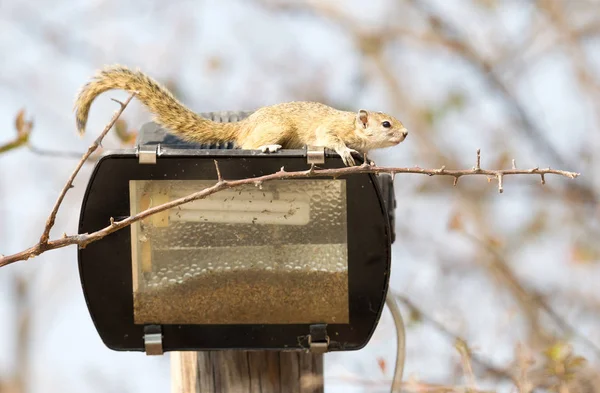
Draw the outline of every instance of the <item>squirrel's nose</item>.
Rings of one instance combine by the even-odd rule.
[[[402,136],[405,138],[407,137],[408,133],[408,132],[409,131],[405,130],[401,132]]]

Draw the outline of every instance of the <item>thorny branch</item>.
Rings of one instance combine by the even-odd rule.
[[[49,250],[76,244],[82,248],[95,241],[99,240],[116,231],[152,215],[208,196],[222,190],[249,184],[260,184],[267,181],[316,177],[331,177],[336,178],[342,176],[369,173],[377,174],[384,173],[394,174],[403,173],[422,174],[430,176],[450,176],[454,178],[454,185],[461,176],[483,175],[494,177],[500,180],[506,175],[537,175],[554,174],[574,179],[579,173],[547,168],[489,170],[480,168],[480,153],[478,149],[478,157],[476,166],[471,169],[457,170],[446,169],[444,165],[438,169],[427,169],[416,166],[411,168],[401,167],[379,167],[366,160],[362,165],[358,166],[328,169],[316,169],[313,164],[309,170],[288,172],[283,167],[277,172],[266,175],[238,180],[223,180],[218,165],[215,159],[215,166],[218,178],[217,182],[212,186],[178,199],[151,208],[119,221],[111,220],[110,225],[100,230],[90,233],[67,236],[52,241],[48,240],[49,231],[53,225],[59,207],[68,189],[72,187],[73,180],[87,157],[95,150],[118,116],[133,97],[133,95],[124,103],[100,136],[90,147],[87,152],[77,166],[61,193],[48,220],[43,234],[38,244],[23,251],[12,255],[0,257],[0,267],[22,260],[26,260]],[[503,192],[501,180],[499,181],[499,192]]]

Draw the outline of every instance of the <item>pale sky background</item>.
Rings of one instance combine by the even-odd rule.
[[[266,104],[321,96],[331,103],[357,108],[391,109],[385,82],[365,79],[370,66],[359,57],[350,38],[337,26],[306,14],[298,16],[266,11],[249,1],[217,0],[175,2],[94,0],[2,1],[0,8],[0,144],[14,137],[13,121],[20,107],[36,120],[32,144],[54,150],[84,151],[117,108],[109,98],[126,98],[125,92],[105,93],[93,106],[86,136],[76,136],[72,105],[76,92],[101,65],[117,63],[140,68],[158,80],[176,80],[182,100],[196,111],[253,109]],[[80,288],[75,247],[50,252],[27,262],[20,262],[0,270],[0,376],[13,373],[15,322],[13,287],[15,275],[28,275],[31,285],[31,307],[33,311],[31,392],[166,392],[169,387],[169,357],[147,357],[141,353],[117,353],[103,346],[92,324]],[[450,215],[460,204],[449,179],[445,194],[417,193],[416,189],[430,178],[397,177],[397,239],[393,249],[392,289],[406,295],[452,329],[468,337],[473,346],[498,365],[511,359],[522,327],[510,316],[510,299],[486,280],[484,271],[451,269],[455,260],[474,258],[467,240],[446,230]],[[447,115],[437,127],[437,138],[468,168],[473,165],[476,148],[482,148],[484,165],[490,164],[500,148],[509,148],[520,167],[557,166],[528,143],[517,143],[505,110],[471,69],[447,56],[396,45],[386,52],[386,60],[402,78],[404,91],[415,105],[432,105],[443,100],[442,93],[458,88],[469,96],[465,110]],[[574,234],[562,226],[561,201],[546,199],[541,206],[528,190],[539,185],[539,178],[506,180],[505,193],[490,200],[488,225],[508,232],[543,207],[555,212],[556,231],[511,255],[512,268],[525,280],[540,289],[562,288],[598,298],[599,264],[573,266],[566,261]],[[559,53],[548,54],[519,73],[505,75],[516,87],[523,102],[550,137],[553,146],[571,160],[574,172],[586,169],[576,152],[586,146],[595,152],[599,139],[592,106],[582,101],[567,59]],[[70,159],[42,157],[22,149],[0,155],[0,253],[12,254],[36,243],[49,211],[76,162]],[[395,357],[394,327],[386,309],[370,345],[360,351],[325,355],[326,392],[386,392]],[[492,21],[470,1],[436,1],[431,2],[460,22],[476,47],[486,48],[488,41],[512,43],[528,28],[529,2],[515,0],[502,3],[501,18]],[[428,324],[408,326],[406,374],[431,382],[449,382],[459,359],[452,343]],[[365,2],[333,0],[365,28],[407,23],[411,15],[398,15],[397,8],[384,0]],[[52,236],[76,232],[82,195],[92,166],[86,165],[61,208]],[[433,167],[437,161],[421,158],[410,135],[404,144],[370,155],[380,165]],[[597,318],[569,306],[564,315],[594,342],[600,343]],[[149,120],[149,113],[136,101],[122,117],[136,128]],[[589,57],[597,72],[600,61],[597,39],[588,41]],[[480,179],[465,181],[463,186],[496,187]],[[343,381],[355,377],[374,380],[365,386]],[[386,359],[389,373],[383,375],[375,359]],[[547,182],[563,186],[572,180],[547,177]],[[116,136],[108,135],[105,147],[118,146]],[[517,54],[527,60],[539,56],[533,52]],[[589,183],[594,181],[592,173],[583,173]],[[209,67],[217,58],[221,68]]]

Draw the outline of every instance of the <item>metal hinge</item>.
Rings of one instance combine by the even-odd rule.
[[[139,164],[156,164],[157,158],[161,153],[161,148],[160,144],[155,145],[149,144],[142,145],[138,145],[136,148],[136,156],[138,156],[138,160]]]
[[[144,327],[144,342],[146,355],[163,355],[162,331],[161,326],[157,325],[148,325]]]
[[[325,162],[325,152],[324,147],[311,146],[307,146],[307,151],[306,155],[308,164],[324,164]]]
[[[309,326],[310,332],[308,336],[309,351],[316,354],[320,354],[328,352],[330,340],[326,330],[326,324],[314,324]]]

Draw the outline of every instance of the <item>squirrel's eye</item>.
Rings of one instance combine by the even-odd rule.
[[[382,126],[386,128],[390,128],[391,127],[391,123],[388,121],[384,121],[383,123],[382,121]]]

